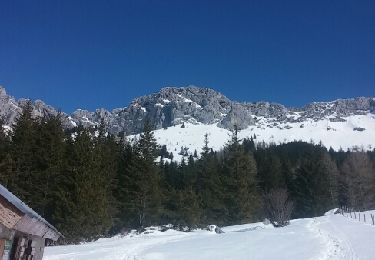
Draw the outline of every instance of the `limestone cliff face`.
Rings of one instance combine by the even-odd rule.
[[[375,99],[371,97],[361,97],[349,99],[341,99],[330,102],[315,102],[300,108],[288,108],[280,104],[267,102],[243,103],[230,100],[222,94],[212,89],[190,86],[179,88],[171,87],[163,88],[159,92],[137,98],[132,101],[128,107],[118,108],[111,111],[102,108],[92,112],[84,110],[77,110],[71,114],[62,113],[63,126],[69,128],[80,125],[87,127],[98,125],[103,120],[112,134],[123,133],[127,135],[141,133],[145,120],[149,120],[153,125],[155,129],[166,128],[184,122],[207,124],[216,124],[220,127],[230,129],[235,125],[242,129],[260,122],[262,118],[267,118],[267,124],[276,124],[290,122],[303,122],[310,119],[317,121],[328,117],[331,121],[343,121],[348,115],[375,113]],[[4,88],[0,87],[0,115],[5,123],[10,126],[14,123],[27,99],[21,99],[17,100],[7,94]],[[32,101],[34,117],[39,117],[45,114],[58,114],[57,110],[40,100]]]

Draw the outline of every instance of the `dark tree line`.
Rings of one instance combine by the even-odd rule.
[[[66,237],[65,243],[94,240],[100,237],[115,234],[128,229],[139,229],[151,225],[173,224],[177,228],[187,227],[192,228],[205,226],[209,224],[225,225],[246,223],[269,217],[283,225],[283,216],[290,214],[282,210],[293,208],[292,218],[318,216],[332,208],[343,205],[361,210],[375,207],[375,152],[350,152],[327,150],[324,146],[301,142],[278,145],[255,144],[254,139],[238,140],[236,130],[223,150],[215,152],[210,148],[210,140],[206,134],[202,153],[185,157],[181,162],[157,159],[171,157],[165,146],[157,146],[150,124],[145,124],[144,131],[135,142],[130,142],[124,138],[108,135],[104,123],[90,129],[80,127],[64,132],[59,116],[46,116],[40,119],[33,119],[29,103],[24,108],[12,131],[7,133],[0,131],[0,182],[23,200],[59,229]]]

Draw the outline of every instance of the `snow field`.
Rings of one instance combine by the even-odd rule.
[[[344,151],[354,148],[367,150],[371,150],[375,148],[375,115],[371,114],[350,116],[345,118],[346,122],[331,122],[327,119],[316,121],[311,120],[299,123],[287,123],[274,126],[270,123],[267,123],[267,118],[262,118],[258,124],[239,131],[239,138],[242,139],[256,136],[255,142],[260,142],[280,144],[289,142],[298,141],[312,142],[316,144],[321,142],[327,148],[331,147],[338,151],[341,147]],[[220,150],[230,140],[231,132],[225,129],[219,127],[215,124],[209,125],[185,123],[185,128],[181,128],[181,124],[165,129],[161,129],[154,131],[155,136],[158,144],[167,146],[167,150],[173,153],[175,161],[180,162],[183,156],[179,155],[182,146],[189,148],[188,153],[193,154],[195,149],[200,153],[204,143],[204,135],[208,133],[209,145],[214,150]],[[355,131],[354,128],[364,128],[364,131]],[[130,140],[135,136],[129,136]]]
[[[375,258],[375,248],[373,244],[375,240],[375,226],[359,222],[338,214],[330,213],[322,217],[292,220],[289,226],[282,228],[275,228],[258,223],[225,227],[223,228],[224,234],[217,234],[213,232],[201,230],[187,233],[171,230],[165,232],[155,231],[154,233],[102,239],[95,242],[76,245],[50,247],[46,248],[45,259],[50,260],[89,260],[101,259],[122,260],[163,260],[176,259],[183,260],[234,259],[238,260],[249,259],[298,259],[303,260],[314,259],[319,260],[334,259],[346,260],[352,259],[371,260]]]

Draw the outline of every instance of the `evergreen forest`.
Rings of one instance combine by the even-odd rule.
[[[65,131],[58,116],[47,115],[37,119],[32,116],[31,104],[27,104],[11,132],[0,131],[0,183],[6,187],[58,229],[66,237],[61,243],[74,243],[89,241],[135,229],[140,230],[146,226],[171,224],[177,229],[188,230],[214,224],[221,226],[246,223],[262,220],[267,216],[265,209],[265,195],[273,190],[284,189],[293,205],[292,218],[298,218],[319,216],[331,209],[342,205],[360,210],[375,208],[375,151],[335,151],[318,144],[299,142],[283,144],[267,144],[253,138],[239,140],[234,129],[231,139],[221,151],[211,150],[209,135],[204,135],[205,141],[200,154],[196,152],[179,161],[169,160],[172,156],[166,148],[157,144],[152,132],[153,128],[146,121],[143,133],[134,141],[127,140],[124,136],[113,136],[108,134],[104,123],[92,128],[77,127]]]

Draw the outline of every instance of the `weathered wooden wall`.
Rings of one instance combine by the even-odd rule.
[[[34,218],[28,217],[30,216],[25,215],[18,221],[14,228],[15,229],[21,232],[28,234],[45,238],[51,239],[55,241],[59,238],[59,234],[58,234],[45,224],[45,223],[38,220]]]
[[[15,241],[16,245],[15,253],[12,260],[19,260],[30,259],[28,258],[35,260],[42,260],[44,251],[45,243],[45,239],[35,236],[25,236],[20,233],[18,233],[17,232]]]
[[[33,260],[42,260],[44,252],[45,244],[45,239],[43,239],[39,237],[33,237],[33,246],[35,250],[34,252],[35,252]]]

